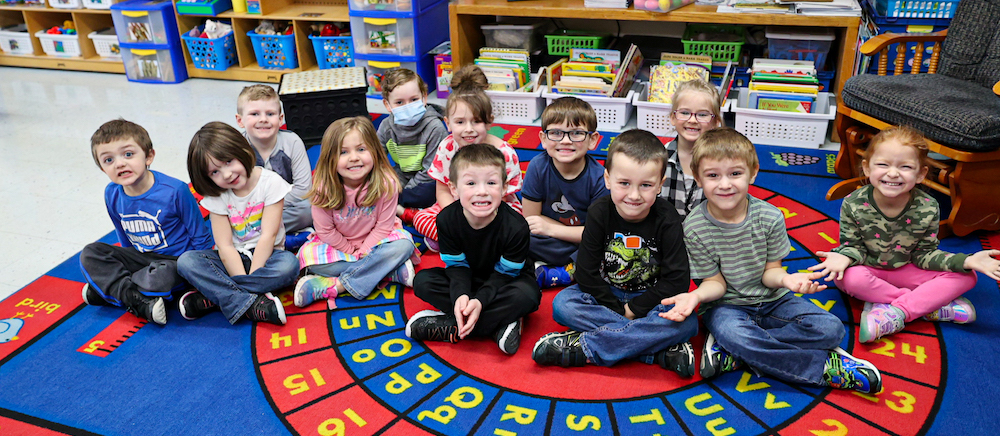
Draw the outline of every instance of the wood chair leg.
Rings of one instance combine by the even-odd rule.
[[[964,236],[976,230],[1000,230],[1000,197],[996,191],[1000,183],[1000,173],[997,169],[1000,163],[996,161],[984,162],[957,162],[955,168],[950,177],[952,209],[948,219],[955,234],[959,236]]]
[[[829,201],[840,199],[845,197],[855,190],[862,186],[864,178],[860,177],[857,177],[839,182],[829,189],[826,198]]]
[[[838,130],[840,132],[841,146],[836,159],[834,168],[837,175],[842,178],[846,179],[858,176],[860,167],[861,159],[859,155],[859,151],[865,148],[877,131],[848,117],[843,117],[837,120]]]

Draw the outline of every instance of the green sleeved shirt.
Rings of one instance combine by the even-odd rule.
[[[841,207],[840,230],[840,246],[832,250],[852,259],[851,266],[864,265],[884,269],[895,269],[911,263],[924,270],[960,272],[968,272],[963,266],[968,255],[949,253],[938,249],[939,209],[937,201],[920,189],[914,189],[909,203],[897,217],[886,217],[878,207],[873,196],[874,186],[865,185],[845,198]]]

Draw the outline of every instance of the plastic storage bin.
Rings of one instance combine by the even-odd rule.
[[[183,15],[208,15],[215,16],[223,12],[233,9],[232,0],[202,0],[198,1],[189,1],[185,2],[179,1],[176,4],[177,13]]]
[[[754,109],[748,108],[749,88],[740,88],[737,103],[731,110],[735,113],[736,130],[742,133],[755,144],[773,145],[806,148],[818,148],[824,144],[830,123],[836,116],[836,97],[832,93],[820,92],[816,101],[815,113],[799,113]]]
[[[903,25],[945,26],[950,25],[951,17],[945,18],[920,18],[898,17],[888,17],[876,11],[874,4],[875,0],[859,0],[859,3],[867,14],[876,25],[880,27],[884,25],[894,25],[898,26]]]
[[[16,25],[0,29],[0,49],[6,54],[20,54],[29,55],[33,54],[33,49],[30,34],[28,33],[26,24],[22,23]]]
[[[121,51],[115,30],[112,27],[101,31],[95,31],[88,34],[88,38],[92,40],[96,51],[101,57],[119,59],[121,58]]]
[[[257,59],[258,67],[266,69],[293,69],[298,67],[298,62],[295,44],[295,35],[263,35],[257,34],[252,31],[247,33],[250,38]]]
[[[442,1],[420,13],[372,12],[352,12],[350,19],[351,30],[354,40],[354,49],[356,54],[378,54],[404,56],[422,55],[449,38],[448,15],[448,1]]]
[[[82,8],[80,0],[48,0],[50,6],[54,8],[75,9]]]
[[[765,34],[768,39],[769,58],[775,59],[808,60],[814,61],[816,70],[825,70],[826,61],[834,36],[832,29],[826,28],[803,28],[767,26]]]
[[[320,69],[328,69],[354,66],[354,58],[353,39],[351,36],[335,37],[318,37],[309,35],[309,39],[311,40],[318,63]]]
[[[924,1],[902,0],[873,0],[875,3],[875,8],[878,14],[887,17],[920,18],[953,18],[959,0],[944,0]]]
[[[163,49],[150,46],[139,48],[122,44],[122,56],[128,80],[137,82],[154,83],[177,83],[187,79],[187,71],[182,55],[175,56],[175,52],[170,49]]]
[[[546,101],[542,96],[543,87],[539,87],[535,92],[489,91],[485,93],[490,97],[494,118],[494,123],[519,124],[530,124],[540,117]]]
[[[687,24],[681,40],[685,54],[711,56],[714,62],[738,61],[746,38],[744,28],[740,26],[703,24]],[[723,41],[701,40],[706,37],[712,37],[719,34],[719,37],[732,39],[732,41]]]
[[[634,94],[633,103],[637,111],[637,128],[649,131],[657,136],[664,137],[671,137],[676,136],[676,130],[670,120],[672,109],[672,103],[660,103],[648,101],[648,85],[644,85],[640,91]]]
[[[229,33],[219,38],[214,39],[195,37],[191,36],[186,33],[181,36],[185,43],[192,60],[196,68],[223,71],[237,63],[237,53],[235,43],[234,33],[231,30]],[[203,26],[198,27],[199,32],[203,30]]]
[[[111,5],[113,22],[120,42],[125,43],[141,43],[180,45],[180,38],[177,30],[176,19],[172,2],[156,0],[130,0]]]
[[[545,36],[548,54],[556,56],[568,56],[571,48],[583,48],[600,49],[605,48],[610,37],[609,35],[592,35],[579,32],[569,31],[565,31],[561,34],[550,34]]]
[[[365,94],[367,87],[363,68],[357,67],[342,68],[282,74],[278,94],[284,108],[285,120],[289,129],[296,132],[303,140],[307,146],[319,143],[327,127],[334,121],[343,117],[358,116],[369,116]]]
[[[79,41],[79,35],[48,34],[43,31],[39,31],[34,34],[40,41],[43,50],[48,56],[67,57],[79,57],[81,53]]]
[[[633,107],[634,94],[641,91],[642,85],[637,82],[624,97],[616,98],[595,96],[577,95],[571,95],[589,103],[593,108],[597,116],[597,130],[607,130],[617,131],[626,125],[631,116]],[[546,98],[546,105],[551,104],[556,99],[570,95],[565,94],[551,93],[547,87],[542,93],[542,97]]]
[[[667,12],[695,2],[695,0],[636,0],[634,3],[635,9],[640,10],[646,10],[656,12]]]
[[[433,62],[434,55],[428,54],[419,57],[415,56],[396,56],[355,54],[355,66],[365,68],[368,87],[367,95],[373,97],[381,99],[381,83],[382,77],[386,71],[397,68],[406,68],[416,72],[428,87],[428,94],[435,90],[436,80]]]
[[[111,5],[121,0],[82,0],[82,3],[85,8],[92,9],[110,9]]]
[[[442,0],[348,0],[349,9],[353,16],[353,12],[381,11],[390,12],[415,12],[419,13],[435,5]]]
[[[485,47],[522,49],[527,50],[530,54],[540,49],[540,33],[543,23],[535,23],[526,25],[516,24],[488,24],[480,26],[485,38]]]

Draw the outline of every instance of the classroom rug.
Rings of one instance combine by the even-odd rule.
[[[1000,355],[1000,301],[997,284],[982,276],[977,286],[966,294],[977,306],[979,321],[968,326],[914,321],[905,331],[871,344],[857,343],[860,303],[832,289],[804,297],[841,318],[848,333],[841,347],[877,365],[884,377],[884,391],[876,395],[795,385],[740,370],[713,379],[683,378],[657,367],[631,362],[610,367],[561,368],[536,366],[530,358],[531,347],[543,333],[564,329],[551,319],[551,301],[558,290],[545,290],[540,310],[526,318],[520,352],[504,356],[489,339],[474,339],[455,344],[410,342],[403,330],[408,316],[429,306],[395,283],[361,301],[340,297],[334,310],[319,302],[301,310],[293,305],[289,289],[280,294],[289,316],[286,326],[241,322],[231,327],[219,313],[188,322],[173,308],[166,326],[150,325],[118,308],[85,306],[79,296],[83,281],[76,255],[0,303],[0,435],[100,434],[105,435],[201,434],[402,435],[436,434],[457,435],[885,435],[990,434],[1000,425],[1000,416],[993,407],[1000,402],[1000,371],[993,358]],[[758,146],[762,168],[751,193],[783,210],[793,250],[784,263],[791,272],[818,262],[813,253],[836,245],[840,201],[825,201],[826,190],[840,179],[833,175],[834,152],[822,150]],[[540,152],[537,126],[494,125],[493,132],[517,148],[523,165]],[[967,252],[1000,247],[997,233],[945,238],[942,249]],[[595,155],[602,159],[615,133],[604,133]],[[442,265],[437,255],[427,254],[419,268]],[[700,333],[692,342],[699,351],[704,339]],[[314,162],[319,146],[309,149]],[[101,240],[115,243],[112,233]]]

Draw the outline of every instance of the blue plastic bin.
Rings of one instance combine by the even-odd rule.
[[[449,38],[448,1],[441,1],[419,13],[411,12],[389,12],[375,11],[351,12],[350,21],[355,53],[370,55],[421,56]]]
[[[413,12],[420,13],[442,1],[440,0],[348,0],[349,9],[352,16],[357,12],[369,12],[374,11],[397,12]]]
[[[192,60],[196,68],[221,71],[224,71],[237,62],[237,55],[234,34],[231,30],[229,33],[222,37],[214,39],[195,37],[184,34],[181,37],[185,42]],[[203,30],[203,26],[198,26],[199,33]]]
[[[120,43],[122,58],[126,71],[126,76],[129,81],[147,83],[178,83],[187,79],[187,68],[185,63],[182,49],[178,46],[172,46],[157,44]]]
[[[816,70],[824,70],[827,58],[834,36],[833,32],[828,28],[805,28],[768,26],[765,31],[768,41],[768,57],[772,59],[807,60],[814,61]]]
[[[358,53],[355,57],[355,65],[366,69],[366,79],[369,84],[367,96],[381,99],[381,77],[387,70],[398,68],[407,68],[416,72],[427,85],[429,93],[434,91],[436,86],[436,74],[434,68],[434,54],[427,53],[422,56],[367,55]]]
[[[875,24],[879,26],[888,25],[919,25],[942,26],[946,26],[950,25],[951,17],[945,18],[919,18],[897,17],[889,17],[877,12],[873,2],[877,0],[861,0],[860,3],[862,7]]]
[[[873,0],[875,3],[875,8],[878,14],[887,17],[914,18],[953,18],[959,0],[924,0],[920,1],[906,0]]]
[[[353,39],[351,36],[325,37],[310,36],[308,37],[311,40],[318,63],[320,69],[328,69],[354,66],[354,58]]]
[[[251,40],[259,67],[266,69],[293,69],[298,67],[298,62],[295,44],[295,35],[263,35],[257,34],[252,31],[247,33]]]

